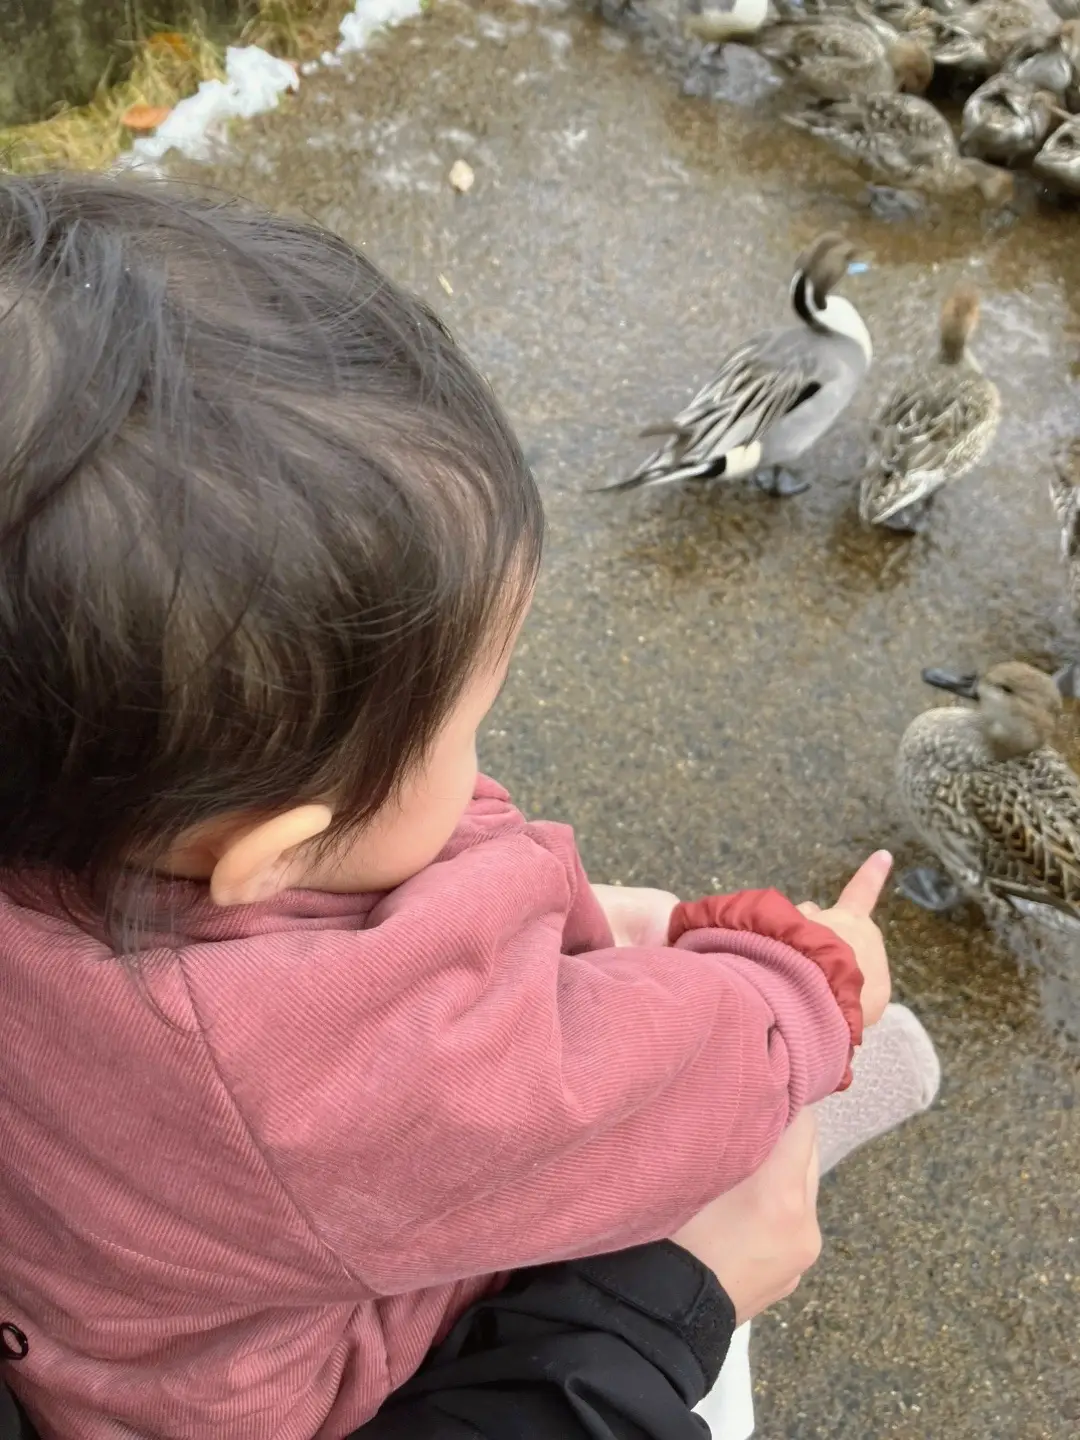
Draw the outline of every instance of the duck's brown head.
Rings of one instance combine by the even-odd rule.
[[[978,325],[980,314],[980,300],[975,286],[968,281],[961,281],[954,286],[943,303],[940,320],[940,342],[941,358],[947,363],[956,364],[963,360],[970,339]]]
[[[923,672],[924,681],[932,686],[977,701],[980,724],[989,743],[1003,758],[1028,753],[1050,742],[1054,735],[1063,704],[1061,693],[1053,677],[1023,662],[1009,661],[992,666],[983,674],[958,675],[947,671],[932,669]]]
[[[846,238],[836,232],[827,232],[816,239],[800,256],[796,264],[796,276],[802,275],[806,277],[812,291],[813,301],[817,308],[823,308],[830,293],[843,278],[856,258],[856,249]]]
[[[896,80],[898,89],[906,93],[923,94],[928,88],[934,76],[934,64],[931,54],[919,40],[910,35],[901,35],[889,48],[889,58]]]

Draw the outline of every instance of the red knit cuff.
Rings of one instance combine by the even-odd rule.
[[[861,997],[863,978],[851,947],[830,929],[804,916],[791,901],[774,889],[705,897],[695,902],[682,902],[673,910],[669,924],[668,943],[673,944],[687,931],[710,928],[749,932],[781,942],[803,955],[820,969],[848,1026],[853,1049],[862,1043],[863,1031]],[[843,1090],[851,1083],[850,1063],[838,1089]]]

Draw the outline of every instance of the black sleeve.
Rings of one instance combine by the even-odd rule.
[[[682,1248],[666,1241],[608,1255],[518,1272],[503,1291],[471,1306],[415,1375],[352,1440],[707,1440],[707,1426],[690,1412],[716,1381],[736,1323],[732,1304],[711,1273]]]
[[[0,1440],[32,1440],[32,1431],[17,1408],[13,1397],[0,1378]]]

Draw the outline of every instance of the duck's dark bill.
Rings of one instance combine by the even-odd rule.
[[[962,675],[936,668],[927,668],[922,671],[922,680],[930,686],[956,694],[965,698],[974,699],[978,698],[978,675],[974,673]]]

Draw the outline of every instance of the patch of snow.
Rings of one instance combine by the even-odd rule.
[[[421,13],[422,7],[421,0],[356,0],[355,8],[341,20],[340,27],[341,40],[336,50],[339,56],[359,51],[365,48],[371,35],[380,29],[397,24]]]
[[[356,0],[354,8],[340,23],[340,40],[335,51],[325,50],[318,61],[310,61],[297,68],[257,46],[229,47],[226,52],[226,79],[202,82],[195,94],[180,101],[153,134],[136,139],[130,153],[122,158],[118,166],[152,166],[173,149],[192,160],[209,160],[213,157],[214,144],[230,119],[249,118],[276,108],[281,94],[296,89],[301,75],[308,78],[321,67],[341,66],[343,56],[363,50],[372,34],[421,13],[423,0]]]
[[[190,159],[201,160],[211,158],[214,139],[232,118],[248,118],[276,108],[281,93],[296,88],[298,77],[294,67],[257,46],[229,47],[226,53],[226,80],[203,81],[195,94],[180,101],[153,135],[135,140],[131,153],[133,163],[158,160],[175,148]]]

